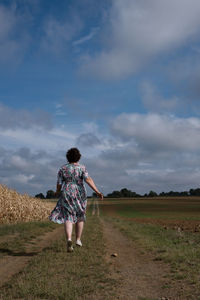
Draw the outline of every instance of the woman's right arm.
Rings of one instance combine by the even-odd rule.
[[[89,177],[85,179],[85,181],[94,191],[100,198],[102,201],[103,199],[103,194],[98,191],[97,187],[96,187],[94,182],[92,178],[90,177]]]

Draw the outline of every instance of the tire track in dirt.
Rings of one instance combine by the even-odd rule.
[[[99,203],[97,199],[93,199],[92,206],[92,215],[96,215],[99,216]]]
[[[20,272],[26,266],[33,256],[37,255],[39,253],[46,247],[47,247],[54,241],[62,236],[63,236],[63,226],[59,226],[59,227],[50,232],[45,233],[44,235],[40,236],[37,238],[30,241],[29,243],[25,244],[25,250],[24,252],[20,252],[12,253],[12,255],[8,255],[4,256],[0,259],[0,287],[4,284],[14,275]]]
[[[170,271],[168,266],[162,262],[153,260],[154,258],[152,254],[142,254],[141,249],[125,236],[111,224],[102,219],[101,218],[106,245],[106,259],[110,266],[110,276],[119,280],[121,283],[117,291],[117,299],[129,299],[136,300],[140,299],[157,300],[162,299],[169,300],[181,300],[185,299],[182,293],[175,287],[169,286],[169,282],[165,277]],[[112,257],[111,253],[117,253],[117,257]]]

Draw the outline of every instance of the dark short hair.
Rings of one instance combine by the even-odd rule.
[[[66,154],[66,157],[69,163],[76,162],[78,162],[80,160],[81,156],[80,151],[76,148],[72,148],[68,150]]]

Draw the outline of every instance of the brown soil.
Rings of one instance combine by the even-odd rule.
[[[15,274],[19,272],[24,268],[31,258],[32,257],[36,255],[40,252],[46,247],[50,245],[53,240],[58,239],[63,235],[63,226],[60,226],[52,231],[45,234],[44,235],[32,240],[28,243],[25,246],[25,250],[24,252],[20,252],[12,253],[9,255],[3,256],[0,260],[0,286],[1,286],[5,283]]]
[[[106,259],[111,265],[110,274],[112,278],[116,278],[120,280],[121,283],[117,291],[118,296],[117,299],[130,299],[134,300],[143,299],[149,300],[158,299],[168,300],[166,299],[181,300],[186,299],[181,291],[182,291],[183,287],[175,285],[174,287],[168,276],[170,271],[167,265],[160,261],[156,261],[152,254],[143,254],[142,249],[139,249],[137,245],[124,236],[119,230],[115,228],[109,223],[102,221],[106,245]],[[116,253],[117,256],[112,256]]]
[[[153,224],[162,226],[166,229],[170,229],[169,228],[177,230],[195,232],[200,232],[200,221],[194,220],[179,220],[161,219],[151,219],[133,218],[126,218],[126,220],[130,220],[138,223]]]

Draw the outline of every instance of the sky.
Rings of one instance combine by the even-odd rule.
[[[143,194],[153,190],[157,192],[183,191],[199,187],[200,183],[200,13],[200,0],[103,0],[99,1],[93,0],[0,0],[0,182],[22,193],[33,195],[55,188],[57,173],[60,167],[66,163],[65,154],[69,148],[78,147],[82,155],[80,163],[84,164],[100,191],[105,194],[124,188]]]

